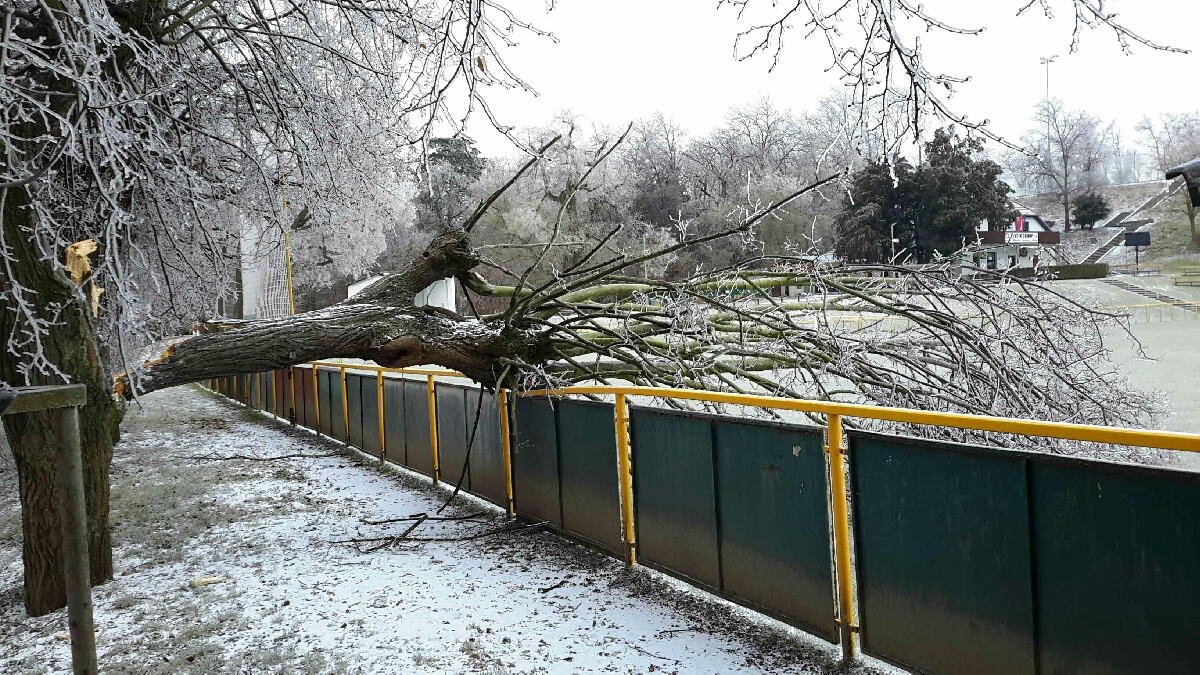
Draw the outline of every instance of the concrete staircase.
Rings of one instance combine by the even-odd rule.
[[[1187,303],[1182,306],[1188,309],[1194,309],[1197,303],[1171,296],[1166,294],[1129,283],[1119,278],[1106,278],[1101,280],[1104,283],[1142,296],[1155,301],[1167,304],[1174,304]]]

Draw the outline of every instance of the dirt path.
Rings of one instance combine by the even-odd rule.
[[[362,522],[434,511],[447,497],[423,480],[379,465],[307,432],[285,427],[198,390],[183,388],[147,396],[147,412],[131,412],[113,467],[113,524],[118,578],[94,591],[101,663],[107,672],[352,672],[356,673],[727,672],[811,673],[832,671],[837,652],[830,646],[647,571],[626,572],[620,563],[532,528],[468,541],[412,542],[369,553],[332,541],[399,534],[409,522],[371,525]],[[22,614],[19,517],[10,461],[0,477],[0,672],[61,672],[70,666],[64,612],[31,620]],[[521,525],[470,499],[454,504],[443,515],[485,513],[475,519],[425,524],[412,536],[458,538]],[[269,457],[287,454],[334,456],[261,461],[210,459],[235,455]],[[192,588],[188,582],[205,576],[221,579]]]

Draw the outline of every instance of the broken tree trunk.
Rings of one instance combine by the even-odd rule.
[[[402,367],[434,363],[458,371],[486,386],[494,386],[506,359],[544,360],[549,356],[533,332],[496,323],[486,324],[439,308],[415,306],[414,295],[436,280],[467,274],[479,261],[475,253],[468,247],[466,234],[460,231],[439,235],[406,270],[385,277],[357,296],[327,308],[278,319],[251,322],[223,332],[198,335],[171,342],[132,376],[138,394],[220,376],[268,371],[323,358],[357,358],[370,360],[387,367]],[[134,394],[127,375],[117,377],[116,392],[127,397]]]

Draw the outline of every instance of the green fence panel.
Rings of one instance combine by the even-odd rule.
[[[407,466],[425,475],[432,476],[432,456],[429,421],[429,413],[426,384],[420,381],[404,380],[404,424],[406,443]]]
[[[275,387],[273,379],[273,371],[269,371],[262,374],[262,379],[263,403],[262,408],[264,412],[274,414]]]
[[[317,414],[313,386],[314,369],[297,367],[294,372],[297,379],[297,392],[303,411],[300,423],[311,429],[317,429]]]
[[[639,560],[683,575],[712,588],[720,588],[719,545],[712,440],[712,422],[709,418],[634,407],[631,414],[633,479],[637,550]]]
[[[513,420],[512,469],[513,473],[515,510],[522,515],[549,522],[558,527],[562,526],[559,458],[554,407],[548,399],[540,398],[518,398],[515,403],[515,414]]]
[[[330,434],[334,439],[347,441],[346,419],[347,415],[343,407],[343,392],[340,371],[330,370],[329,375],[330,386],[329,391],[329,406],[331,422],[331,429]]]
[[[470,439],[477,412],[479,416],[474,439],[470,442],[469,467],[472,492],[500,506],[506,506],[506,496],[500,428],[499,410],[496,398],[490,393],[477,389],[467,389],[465,409],[467,414],[466,436]]]
[[[1038,593],[1038,638],[1041,672],[1048,673],[1200,673],[1200,568],[1200,475],[1173,470],[1046,458],[1034,461],[1030,477],[1036,589]]]
[[[462,489],[470,491],[470,476],[467,467],[466,444],[467,424],[465,408],[465,395],[463,387],[438,383],[435,387],[437,406],[439,471],[442,480],[456,486],[460,480]]]
[[[562,487],[562,529],[622,556],[624,549],[619,493],[619,482],[614,430],[614,407],[610,404],[568,400],[557,401],[558,433]]]
[[[252,409],[259,410],[261,403],[261,391],[258,382],[259,374],[251,374],[246,377],[248,377],[249,387],[248,404]]]
[[[361,388],[364,379],[361,375],[346,373],[347,422],[348,426],[346,437],[348,444],[361,449],[363,445],[363,421],[362,416],[363,412]]]
[[[863,652],[930,674],[1035,673],[1034,618],[1026,459],[1015,454],[962,445],[850,432],[850,448],[855,556]]]
[[[361,392],[360,396],[361,400],[362,450],[374,457],[378,457],[382,451],[379,427],[379,386],[376,375],[362,377],[360,381]]]
[[[292,397],[292,383],[289,368],[276,371],[277,384],[279,400],[279,416],[290,421],[295,413],[295,406]]]
[[[407,465],[406,448],[404,389],[404,382],[398,379],[384,378],[384,387],[385,457],[388,461],[403,465]]]
[[[338,385],[338,378],[337,371],[326,369],[317,369],[319,390],[318,394],[321,416],[320,425],[322,433],[333,438],[335,420],[341,420],[341,411],[340,402],[335,410],[334,403],[334,394],[336,389],[339,394],[338,402],[340,399],[340,385]]]
[[[295,367],[292,371],[292,376],[294,380],[295,399],[296,417],[295,422],[299,425],[305,425],[307,418],[310,413],[307,403],[308,399],[305,395],[307,393],[311,398],[311,383],[306,390],[305,385],[305,375],[308,369],[300,367]]]
[[[715,421],[715,437],[723,591],[828,640],[837,643],[828,503],[822,429],[750,423]]]

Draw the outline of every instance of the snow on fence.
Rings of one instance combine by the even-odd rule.
[[[517,515],[546,522],[553,530],[627,561],[650,566],[841,645],[847,661],[857,649],[895,664],[931,673],[1191,672],[1193,648],[1200,636],[1200,574],[1200,520],[1200,473],[841,430],[843,416],[1200,452],[1200,435],[1123,429],[708,392],[634,387],[579,387],[512,398],[437,379],[450,371],[317,363],[279,371],[211,380],[207,386],[234,399],[438,480],[453,483]],[[827,428],[626,405],[626,396],[668,397],[825,414]],[[561,398],[565,394],[613,395],[615,404]]]

